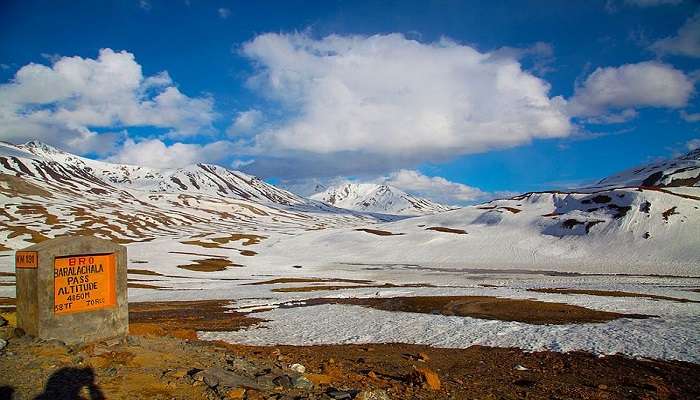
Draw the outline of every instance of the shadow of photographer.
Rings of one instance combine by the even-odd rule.
[[[95,375],[94,371],[91,367],[79,368],[66,367],[58,370],[51,375],[46,383],[43,393],[34,398],[34,400],[81,400],[86,398],[82,396],[83,388],[87,389],[88,396],[86,400],[104,400],[105,396],[95,382]]]

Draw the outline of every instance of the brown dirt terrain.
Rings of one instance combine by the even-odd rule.
[[[425,229],[428,230],[443,232],[446,233],[463,234],[467,234],[467,232],[461,229],[456,229],[444,227],[429,227]]]
[[[404,233],[394,233],[387,231],[374,229],[363,228],[359,228],[354,230],[368,233],[373,234],[379,236],[393,236],[404,235]]]
[[[87,398],[128,399],[218,399],[235,398],[258,399],[367,399],[366,393],[384,391],[390,399],[693,399],[700,397],[700,365],[689,363],[631,359],[617,355],[601,357],[585,353],[526,352],[516,349],[475,346],[465,349],[447,349],[405,344],[383,344],[265,347],[232,345],[219,342],[204,342],[159,336],[173,333],[172,326],[196,319],[195,315],[182,319],[182,309],[221,309],[221,304],[143,304],[131,304],[133,318],[156,315],[147,322],[161,327],[159,332],[138,333],[138,323],[132,323],[132,333],[126,340],[105,342],[80,346],[66,346],[57,341],[41,341],[14,335],[11,328],[0,328],[0,335],[8,339],[8,344],[0,354],[0,397],[11,399],[32,399]],[[290,377],[309,383],[303,387],[290,386]],[[302,373],[292,371],[292,364],[302,364],[306,370]],[[199,328],[209,323],[205,318],[189,326]],[[210,380],[206,373],[214,371],[224,378]]]
[[[244,267],[240,264],[236,264],[225,258],[208,258],[204,259],[194,260],[194,264],[180,265],[177,267],[184,269],[192,271],[201,272],[212,272],[223,271],[227,269],[227,267]]]
[[[595,290],[569,289],[547,288],[541,289],[528,289],[528,291],[543,293],[558,294],[578,294],[609,297],[629,297],[648,298],[658,300],[665,300],[686,303],[697,303],[699,302],[687,299],[663,296],[628,292],[617,291]]]
[[[160,290],[165,289],[169,289],[165,287],[142,283],[134,281],[129,281],[127,284],[127,288],[134,288],[149,289]]]
[[[196,331],[232,331],[265,321],[262,319],[249,317],[244,314],[231,311],[225,307],[231,303],[226,300],[204,300],[200,301],[184,301],[129,303],[129,320],[131,334],[148,334],[164,336],[166,332],[173,336],[192,339],[196,337]]]
[[[309,306],[323,304],[346,304],[363,306],[388,311],[396,311],[469,317],[493,320],[514,321],[537,324],[599,323],[621,318],[648,318],[654,316],[634,314],[624,314],[595,310],[568,304],[516,299],[501,298],[486,296],[420,296],[416,297],[366,298],[323,298],[306,300],[302,306]],[[290,307],[300,306],[292,304]]]

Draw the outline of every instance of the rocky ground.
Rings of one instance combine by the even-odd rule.
[[[515,349],[474,346],[467,349],[442,349],[416,345],[390,344],[254,347],[196,340],[193,329],[201,322],[192,317],[177,331],[162,317],[178,315],[172,306],[139,304],[132,313],[132,334],[126,338],[79,346],[68,346],[58,341],[42,341],[28,336],[13,327],[13,313],[4,314],[9,321],[0,330],[0,399],[132,399],[136,398],[177,399],[469,399],[493,398],[602,399],[700,399],[700,366],[690,363],[632,359],[619,356],[595,356],[590,354],[546,352],[528,353]],[[243,326],[251,321],[234,316],[234,325]],[[217,323],[218,329],[231,328]]]

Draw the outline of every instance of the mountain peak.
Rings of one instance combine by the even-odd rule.
[[[67,154],[66,152],[57,148],[40,141],[36,140],[31,140],[22,145],[16,146],[31,152],[35,154],[39,153],[48,154]]]
[[[370,183],[361,183],[349,182],[338,186],[330,187],[319,193],[314,194],[309,198],[327,203],[336,207],[365,212],[399,215],[427,215],[450,210],[451,207],[436,203],[430,200],[414,196],[388,184]]]

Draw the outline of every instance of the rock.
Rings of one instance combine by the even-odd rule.
[[[232,389],[227,392],[226,394],[226,398],[229,399],[244,399],[246,390],[243,388],[235,388],[237,389]]]
[[[331,383],[332,377],[328,375],[324,374],[316,374],[311,373],[303,375],[310,381],[315,385],[327,385]]]
[[[365,390],[359,393],[355,398],[355,400],[391,400],[387,393],[383,390],[379,389],[373,389],[371,390]]]
[[[264,374],[266,375],[259,376],[256,378],[258,386],[265,389],[272,389],[279,385],[275,384],[275,380],[278,376],[279,375],[271,374]]]
[[[517,364],[514,368],[515,370],[522,371],[526,371],[529,369],[519,364]]]
[[[258,368],[255,364],[243,358],[229,358],[226,362],[233,370],[246,373],[252,375],[254,375]]]
[[[313,384],[310,380],[303,376],[299,376],[301,377],[294,378],[293,381],[293,386],[294,388],[305,389],[307,390],[312,388]]]
[[[0,327],[2,327],[8,324],[8,321],[4,318],[1,316],[0,317]]]
[[[294,371],[302,374],[305,373],[306,369],[303,365],[297,363],[290,365],[290,369]]]
[[[327,395],[336,400],[345,400],[352,399],[352,394],[351,392],[339,390],[331,388],[327,391],[326,392]]]
[[[220,387],[225,387],[232,388],[241,387],[254,389],[258,389],[260,386],[253,380],[247,377],[223,369],[218,367],[213,367],[208,369],[198,372],[193,375],[193,378],[198,381],[202,381],[212,388],[219,386]]]
[[[4,349],[6,347],[7,343],[8,342],[2,339],[0,339],[0,350]]]
[[[289,376],[285,375],[281,375],[273,379],[273,383],[277,386],[279,387],[280,386],[286,388],[291,388],[292,386],[292,380]]]
[[[441,382],[437,374],[433,371],[427,368],[423,367],[419,367],[413,366],[414,370],[407,376],[407,380],[409,383],[421,386],[426,387],[432,390],[439,390],[441,387]]]

